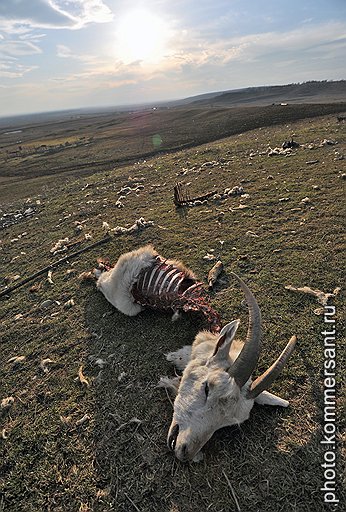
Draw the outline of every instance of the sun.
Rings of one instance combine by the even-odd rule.
[[[126,13],[119,21],[117,30],[116,53],[123,62],[128,63],[136,61],[149,62],[158,62],[164,57],[168,38],[168,28],[166,23],[156,15],[144,10],[137,10]]]

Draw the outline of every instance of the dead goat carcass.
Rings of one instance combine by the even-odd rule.
[[[252,383],[251,375],[257,364],[260,354],[261,316],[259,307],[255,298],[243,281],[234,274],[244,292],[249,308],[249,321],[246,342],[234,339],[240,320],[235,320],[225,326],[218,335],[205,331],[198,333],[192,346],[186,346],[176,352],[167,355],[167,359],[183,371],[182,379],[162,379],[159,386],[176,390],[177,395],[174,402],[173,419],[169,430],[167,442],[170,449],[174,451],[177,458],[184,462],[193,460],[215,431],[225,426],[238,425],[247,420],[255,402],[261,404],[288,407],[287,401],[266,391],[279,374],[295,346],[296,336],[292,337],[284,350],[273,365]]]
[[[97,281],[97,287],[104,295],[108,301],[120,311],[129,316],[134,316],[141,312],[147,306],[158,309],[172,309],[175,315],[180,311],[199,311],[205,316],[210,325],[210,329],[216,332],[220,330],[220,318],[217,312],[210,307],[208,295],[202,283],[198,281],[194,273],[179,261],[166,259],[159,255],[151,245],[146,246],[122,255],[113,268],[106,262],[101,262],[99,268],[93,272]]]
[[[282,149],[292,149],[300,147],[300,144],[295,141],[294,140],[292,136],[291,139],[292,140],[287,140],[282,143]]]
[[[183,183],[179,181],[174,187],[174,195],[173,200],[176,207],[191,206],[196,204],[194,203],[203,204],[199,202],[207,200],[216,194],[215,190],[203,195],[191,198],[189,192]]]

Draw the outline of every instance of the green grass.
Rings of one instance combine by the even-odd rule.
[[[33,512],[44,511],[145,511],[184,512],[237,510],[223,471],[228,476],[243,512],[327,511],[319,488],[323,485],[321,434],[322,422],[323,318],[313,314],[318,305],[314,298],[285,291],[284,285],[307,285],[329,291],[341,285],[344,242],[342,221],[344,160],[335,160],[335,148],[341,153],[345,150],[345,126],[337,123],[332,115],[248,132],[194,148],[165,155],[63,184],[41,195],[40,212],[34,217],[2,231],[0,249],[3,260],[0,284],[3,290],[6,276],[20,274],[22,279],[54,260],[49,251],[59,238],[75,237],[75,221],[85,221],[84,231],[92,234],[94,242],[103,236],[102,221],[112,225],[131,225],[140,215],[156,224],[137,235],[116,236],[110,243],[78,257],[53,271],[53,287],[43,278],[34,282],[42,286],[32,293],[28,284],[1,301],[2,340],[0,354],[1,398],[14,396],[14,405],[0,417],[0,430],[4,429],[8,439],[0,439],[0,510]],[[169,314],[147,311],[132,319],[117,312],[91,284],[81,284],[77,274],[93,267],[98,256],[109,256],[114,262],[122,253],[152,241],[162,255],[181,259],[204,280],[211,265],[202,258],[211,249],[220,254],[228,272],[235,271],[250,285],[263,311],[263,348],[258,373],[268,367],[293,333],[299,337],[297,349],[272,390],[291,402],[287,410],[255,406],[250,419],[239,428],[223,428],[206,444],[204,462],[196,465],[182,465],[166,447],[166,437],[173,410],[163,390],[155,387],[161,375],[174,375],[174,371],[165,360],[164,354],[191,342],[199,329],[206,326],[198,316],[188,316],[178,323],[171,323]],[[180,179],[189,182],[192,195],[242,184],[251,197],[243,201],[236,197],[178,212],[172,203],[173,185]],[[241,316],[241,335],[245,334],[247,319],[239,289],[230,278],[230,285],[211,297],[224,322]],[[335,139],[339,144],[311,150],[299,148],[291,157],[249,156],[280,144],[294,132],[299,143]],[[344,298],[341,293],[335,300],[338,338],[338,393],[341,410],[343,354],[341,350]],[[123,210],[115,207],[118,192],[131,178],[144,178],[144,190],[126,197]],[[80,366],[92,386],[86,387],[76,380]],[[24,362],[16,366],[8,362],[9,357],[26,355]],[[46,298],[61,302],[48,309],[39,307]],[[39,364],[46,357],[54,361],[45,374]],[[204,162],[217,160],[218,166],[198,170]],[[94,360],[102,357],[107,363],[101,373]],[[72,297],[76,306],[66,310],[62,304]],[[338,472],[341,476],[342,458],[338,451]],[[242,202],[250,206],[245,210],[234,210]],[[340,502],[343,496],[341,481],[337,482]],[[340,413],[338,431],[341,437],[343,426]],[[305,164],[310,160],[319,160],[314,166]],[[300,203],[307,195],[310,204]],[[87,414],[86,422],[77,424]],[[248,236],[249,230],[259,237]]]
[[[275,105],[248,107],[215,108],[192,106],[125,113],[112,113],[83,116],[63,122],[59,121],[20,126],[23,130],[21,134],[4,135],[0,133],[0,203],[10,203],[13,197],[25,197],[29,194],[28,190],[46,191],[70,177],[78,177],[104,170],[154,156],[161,152],[170,152],[191,147],[256,128],[293,122],[299,119],[345,111],[346,103],[326,103],[328,104]],[[62,143],[67,140],[77,142],[78,146],[58,147],[58,142]],[[46,152],[38,152],[42,143],[56,148]],[[155,146],[155,139],[159,135],[162,144]]]

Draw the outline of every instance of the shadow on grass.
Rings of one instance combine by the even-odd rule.
[[[174,375],[174,369],[165,361],[164,353],[191,343],[196,333],[204,327],[197,317],[185,316],[179,323],[172,323],[168,314],[148,310],[133,318],[126,317],[114,309],[100,294],[95,292],[90,297],[86,310],[86,318],[92,335],[89,350],[91,367],[98,358],[106,362],[104,367],[95,371],[95,467],[97,478],[98,497],[93,506],[93,510],[185,512],[205,511],[237,510],[233,494],[237,496],[241,511],[303,512],[307,510],[319,512],[330,510],[330,506],[324,505],[321,491],[323,471],[320,465],[323,461],[319,425],[309,421],[304,402],[298,396],[302,389],[297,381],[291,388],[292,405],[287,409],[255,406],[249,420],[239,427],[224,428],[215,433],[204,449],[204,462],[188,465],[180,463],[166,447],[166,437],[172,415],[172,407],[163,389],[155,387],[161,375]],[[321,389],[316,385],[313,393],[318,407],[322,402]],[[303,353],[303,360],[309,376],[315,372]]]

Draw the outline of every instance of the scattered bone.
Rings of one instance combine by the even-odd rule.
[[[40,305],[41,310],[43,307],[43,309],[51,307],[54,304],[56,304],[56,301],[50,299],[46,299],[48,300],[43,301]]]
[[[207,254],[202,258],[207,261],[212,261],[216,259],[216,256],[213,254],[207,252]]]
[[[271,175],[268,175],[267,178],[268,180],[272,180],[275,178]]]
[[[82,224],[77,224],[75,228],[75,232],[78,234],[82,232],[84,228]]]
[[[306,197],[302,199],[301,202],[301,203],[306,204],[310,204],[311,202],[310,198],[308,197]]]
[[[78,377],[74,380],[79,380],[81,384],[82,384],[89,388],[90,387],[90,383],[89,382],[86,378],[83,373],[83,366],[80,366],[78,373]]]
[[[74,299],[72,298],[70,299],[63,304],[63,307],[67,309],[73,307],[75,304]]]
[[[16,321],[17,321],[25,317],[24,316],[24,315],[20,313],[18,314],[14,317],[15,322]]]
[[[226,194],[226,190],[228,190],[227,195],[232,196],[240,196],[244,194],[244,188],[241,186],[235,186],[231,189],[226,189],[225,192]]]
[[[67,245],[65,245],[69,242],[69,238],[67,236],[66,238],[58,240],[54,246],[50,249],[50,254],[51,252],[54,256],[55,255],[62,252],[66,252],[68,249]]]
[[[13,396],[9,396],[11,397],[7,397],[1,400],[0,407],[0,409],[4,410],[10,408],[13,404],[15,400]]]
[[[78,271],[75,269],[69,269],[66,271],[66,275],[69,276],[73,275]]]
[[[312,160],[304,162],[307,164],[305,165],[313,165],[319,163],[319,160]]]
[[[41,360],[40,365],[40,367],[44,373],[49,373],[49,370],[48,365],[50,364],[54,364],[54,361],[49,358],[44,358],[46,359]]]
[[[110,230],[110,231],[116,235],[131,233],[137,232],[150,226],[154,226],[154,221],[146,221],[142,216],[141,218],[136,220],[134,224],[128,228],[118,226]]]
[[[213,288],[214,284],[216,283],[219,276],[223,270],[224,266],[221,260],[218,260],[209,272],[208,275],[208,284],[210,288]]]
[[[329,139],[324,139],[321,143],[320,145],[323,146],[329,145],[333,145],[337,144],[337,141],[336,141]]]
[[[16,275],[11,275],[5,276],[5,280],[9,283],[19,280],[21,276],[18,274],[14,274]]]
[[[84,236],[85,240],[89,241],[92,240],[92,235],[89,233],[85,233]]]
[[[290,200],[290,198],[288,197],[281,197],[283,198],[279,198],[279,202],[286,202]]]
[[[4,427],[2,430],[1,437],[4,440],[6,440],[8,437],[7,431]]]
[[[285,149],[278,147],[273,148],[273,150],[270,146],[268,149],[268,155],[269,157],[274,156],[289,156],[293,153],[292,152],[291,148],[287,148]]]
[[[95,280],[95,273],[92,269],[92,271],[85,271],[80,274],[79,273],[78,279],[82,281],[91,280]]]
[[[90,416],[87,414],[86,413],[83,417],[76,421],[76,425],[79,426],[90,420]]]
[[[124,204],[118,199],[115,204],[116,207],[119,208],[123,208],[124,206]]]
[[[339,152],[337,151],[335,151],[334,154],[335,154],[334,159],[334,161],[338,161],[346,159],[345,158],[345,156]]]
[[[239,204],[239,206],[234,208],[230,207],[229,210],[229,211],[234,212],[238,210],[248,209],[250,207],[247,205],[243,204]]]
[[[110,229],[110,225],[107,222],[103,221],[102,225],[102,229],[107,233],[109,232],[111,228]]]
[[[330,298],[334,298],[340,292],[341,288],[338,287],[334,289],[335,290],[331,293],[325,293],[320,290],[314,290],[307,286],[297,288],[290,285],[285,286],[285,289],[295,292],[298,292],[308,294],[316,297],[319,303],[323,305],[323,306],[327,305],[328,302]]]
[[[255,233],[249,230],[249,231],[246,232],[246,235],[249,236],[257,238],[260,238],[258,237],[260,236]]]
[[[52,272],[53,274],[52,270],[49,270],[48,273],[47,282],[51,284],[52,285],[54,285],[54,283],[52,279]]]
[[[27,357],[23,355],[21,356],[16,356],[12,357],[6,361],[8,362],[6,363],[13,363],[14,365],[19,364],[24,362],[26,358]]]

